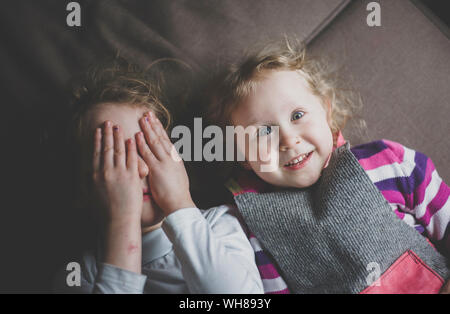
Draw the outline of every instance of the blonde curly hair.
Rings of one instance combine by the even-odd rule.
[[[339,71],[334,68],[333,64],[321,59],[307,55],[305,46],[297,41],[291,42],[286,38],[284,41],[266,45],[256,53],[247,54],[241,63],[230,66],[220,77],[213,92],[207,113],[207,116],[211,123],[224,127],[230,123],[231,114],[243,99],[251,93],[262,76],[269,71],[281,71],[285,70],[296,71],[305,78],[312,93],[320,98],[326,109],[328,100],[332,104],[331,121],[330,127],[334,137],[334,143],[336,144],[338,133],[343,130],[349,119],[355,116],[362,107],[362,101],[359,94],[343,84],[346,82],[339,77]]]
[[[112,61],[89,69],[72,90],[71,106],[73,110],[72,124],[75,137],[79,144],[82,145],[90,134],[86,134],[86,115],[96,106],[103,103],[110,103],[121,104],[127,106],[145,107],[153,111],[167,129],[171,122],[171,116],[166,107],[162,104],[160,95],[161,91],[158,83],[149,79],[144,71],[134,64],[128,63],[125,59],[117,58]]]

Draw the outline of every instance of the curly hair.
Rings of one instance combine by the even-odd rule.
[[[167,129],[171,122],[171,116],[169,112],[160,100],[160,88],[158,82],[153,81],[146,77],[146,73],[134,64],[129,63],[124,59],[118,58],[113,61],[105,64],[93,67],[86,72],[72,90],[72,98],[70,104],[73,110],[73,116],[72,123],[76,140],[81,144],[85,140],[87,135],[85,122],[86,114],[97,105],[104,103],[109,103],[122,104],[128,106],[145,107],[153,111]]]
[[[329,100],[332,105],[331,117],[332,121],[330,126],[335,141],[339,131],[343,130],[349,119],[355,116],[362,107],[361,95],[344,85],[345,81],[339,78],[339,73],[332,64],[321,59],[307,55],[305,46],[297,41],[293,44],[286,38],[284,41],[266,45],[256,53],[247,54],[241,63],[230,66],[220,77],[212,95],[206,117],[213,123],[223,127],[230,123],[232,113],[236,108],[254,89],[257,84],[268,71],[281,71],[285,70],[296,71],[305,78],[312,93],[320,98],[322,103],[326,108],[326,104]]]

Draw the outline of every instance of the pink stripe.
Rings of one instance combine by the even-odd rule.
[[[405,150],[402,145],[388,140],[382,140],[387,145],[389,149],[385,149],[376,154],[364,159],[360,159],[359,162],[363,168],[367,171],[368,170],[376,169],[376,168],[394,163],[394,162],[401,163],[403,162],[405,154]]]
[[[390,203],[400,204],[404,206],[406,205],[405,202],[405,198],[403,194],[401,192],[393,190],[385,190],[380,192],[382,193],[382,194],[386,200]]]
[[[260,192],[255,189],[251,188],[247,189],[243,189],[237,192],[234,192],[233,195],[235,196],[246,193],[258,193]]]
[[[398,163],[402,163],[404,159],[405,151],[404,147],[400,144],[395,142],[384,139],[382,141],[386,144],[398,159]]]
[[[445,204],[448,200],[450,194],[450,190],[448,186],[443,181],[440,186],[437,194],[433,200],[427,206],[425,215],[421,218],[419,219],[420,223],[424,226],[428,226],[433,215],[441,209]]]
[[[413,195],[414,202],[414,206],[411,208],[413,208],[420,204],[424,201],[426,192],[426,189],[430,183],[432,178],[432,174],[435,169],[435,167],[430,157],[427,161],[423,182],[418,186],[414,192],[414,197]]]
[[[264,293],[267,294],[290,294],[290,292],[288,288],[286,288],[286,289],[278,291],[268,292]]]
[[[345,140],[341,131],[339,131],[336,143],[336,147],[339,147],[345,144],[346,142],[346,140]]]
[[[400,212],[397,208],[394,212],[402,221],[405,215],[405,214],[404,212]]]
[[[359,161],[360,164],[366,171],[390,164],[391,164],[397,160],[392,161],[392,156],[388,155],[388,150],[384,150],[378,153],[367,158],[361,159]]]
[[[241,193],[258,193],[258,191],[256,189],[252,188],[246,188],[248,189],[243,189],[243,192]]]
[[[258,265],[258,268],[262,279],[272,279],[279,278],[280,276],[273,264],[268,264],[264,265]]]

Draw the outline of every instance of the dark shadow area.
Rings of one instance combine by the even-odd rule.
[[[446,27],[450,27],[450,5],[448,1],[438,0],[421,0],[422,3],[427,7],[437,16],[448,26]]]

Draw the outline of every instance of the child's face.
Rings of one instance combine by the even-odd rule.
[[[333,147],[333,137],[329,124],[331,115],[330,108],[325,109],[319,97],[315,96],[310,90],[307,81],[296,71],[267,71],[256,85],[254,90],[233,112],[231,118],[234,125],[241,125],[245,128],[249,126],[255,126],[256,130],[250,136],[249,140],[244,143],[237,143],[238,148],[246,157],[246,166],[251,168],[260,178],[269,183],[277,186],[302,188],[310,186],[318,180],[324,167],[327,166]],[[276,145],[270,145],[265,152],[254,161],[249,161],[249,144],[253,141],[267,137],[276,137],[273,126],[279,126],[279,142],[275,141]],[[273,171],[262,170],[262,165],[267,165],[273,161]],[[279,152],[279,160],[275,157]],[[300,157],[305,158],[299,162]]]
[[[144,116],[142,115],[150,110],[143,106],[134,107],[129,105],[109,103],[97,104],[87,115],[89,129],[91,130],[90,134],[94,134],[94,130],[99,127],[102,127],[105,121],[109,120],[115,125],[119,125],[124,135],[125,141],[130,138],[135,138],[135,134],[141,131],[138,120]],[[146,195],[144,198],[143,204],[141,222],[143,228],[153,226],[161,222],[164,216],[161,210],[153,200]],[[148,187],[149,189],[147,178],[149,170],[143,159],[139,155],[138,166],[139,174],[142,180],[142,190],[148,192]]]

